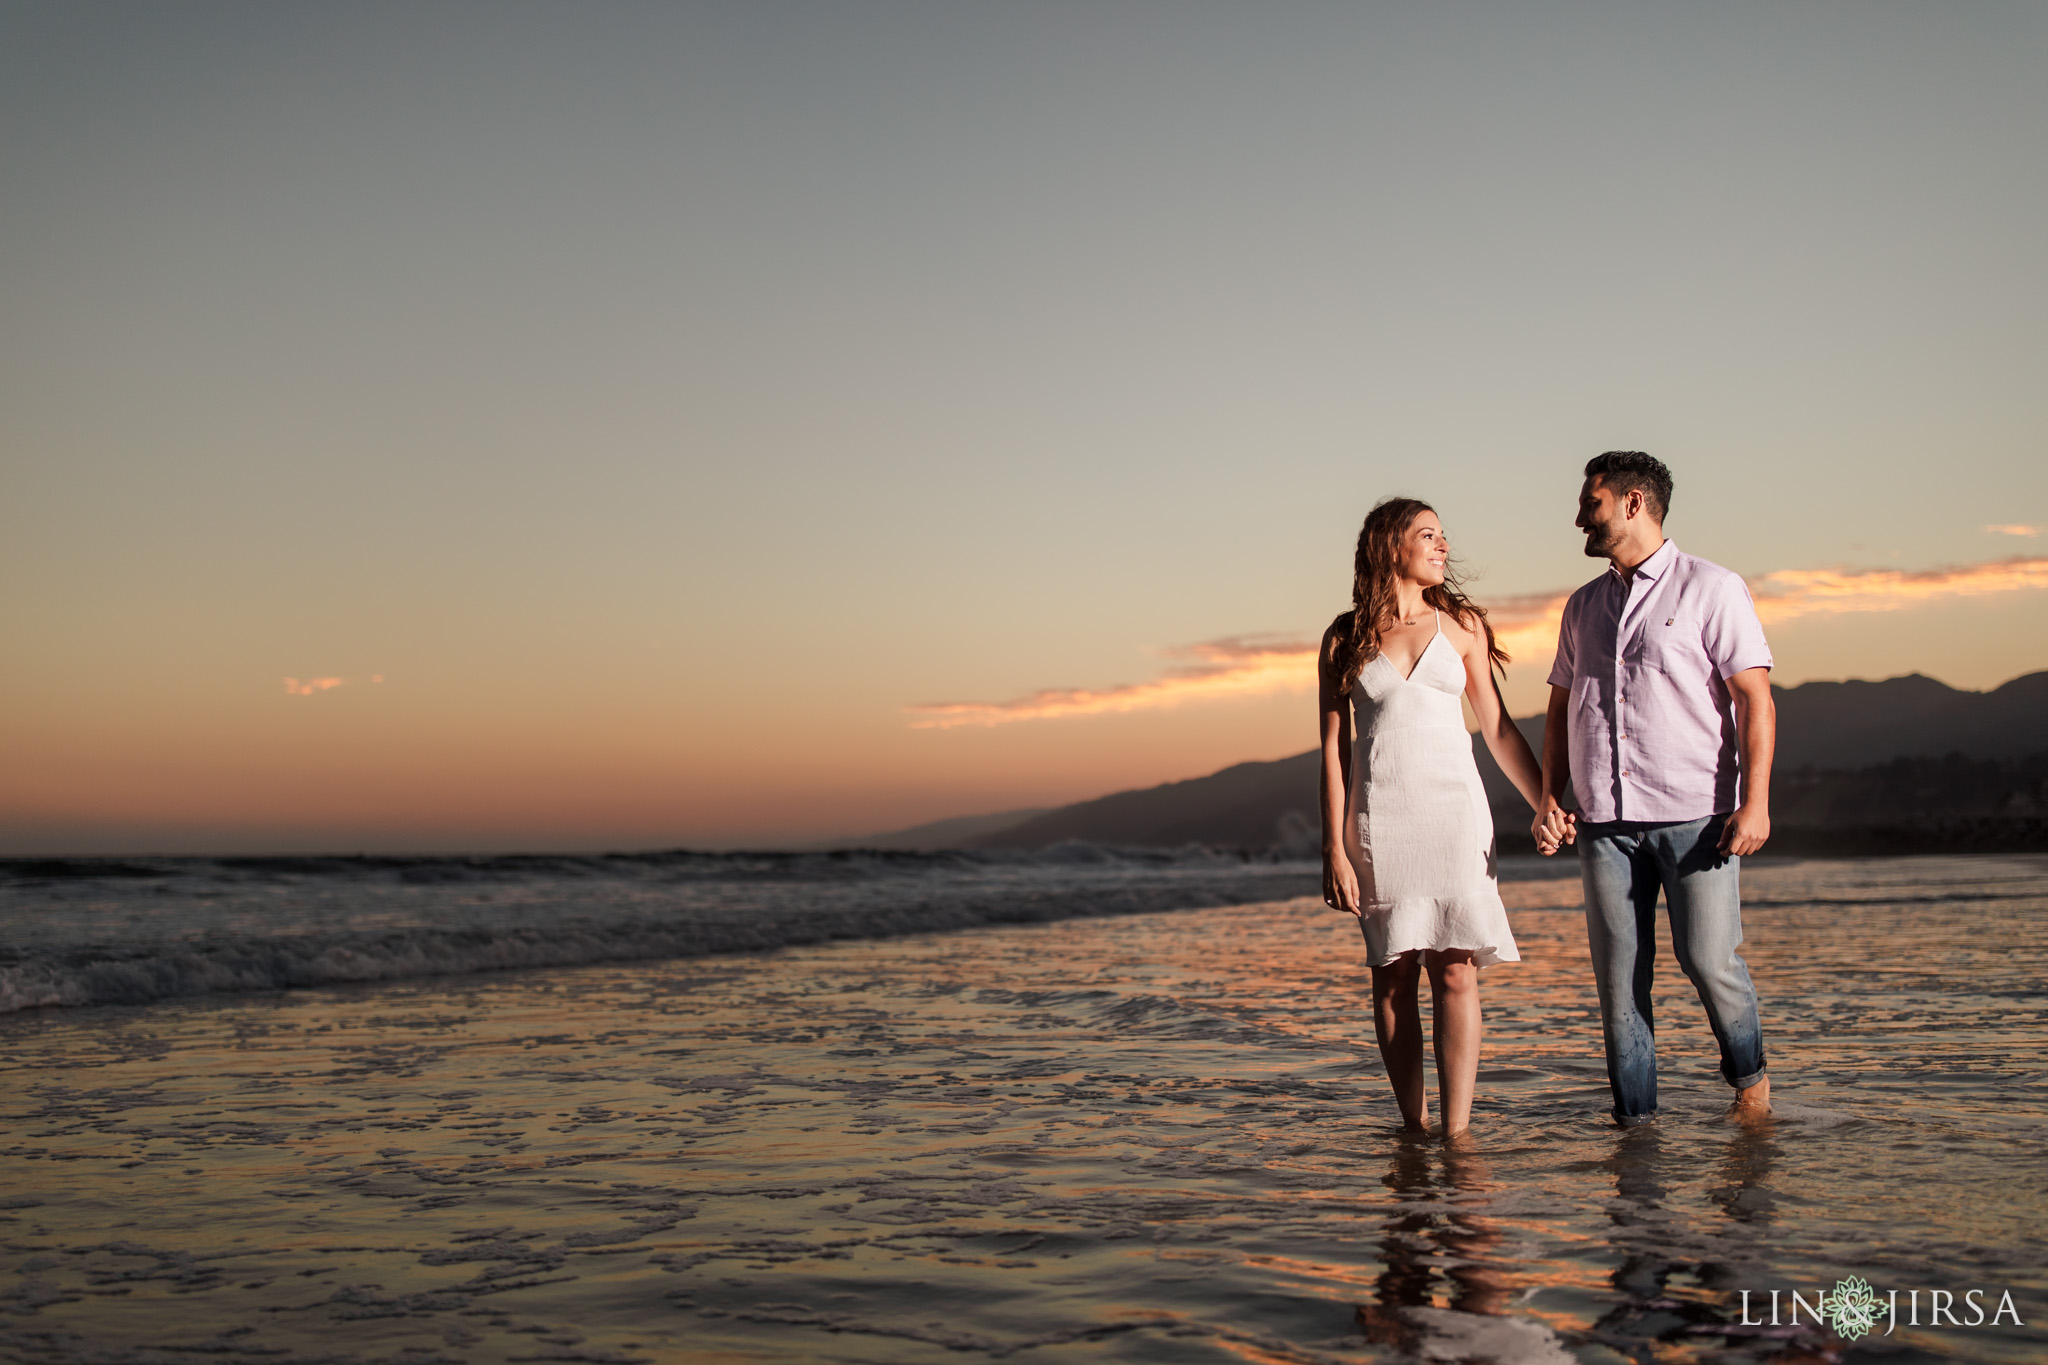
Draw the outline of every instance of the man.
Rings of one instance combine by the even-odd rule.
[[[1587,463],[1576,524],[1585,534],[1585,554],[1610,561],[1610,570],[1574,593],[1563,612],[1544,739],[1544,798],[1533,827],[1539,834],[1568,789],[1577,795],[1576,835],[1615,1118],[1623,1127],[1648,1122],[1658,1109],[1652,997],[1658,893],[1665,895],[1678,964],[1694,984],[1720,1049],[1722,1075],[1738,1093],[1730,1114],[1744,1119],[1770,1113],[1756,993],[1740,956],[1739,859],[1762,847],[1769,835],[1768,793],[1776,724],[1768,676],[1773,661],[1746,586],[1736,573],[1680,551],[1661,529],[1673,488],[1667,467],[1643,452],[1607,452]]]

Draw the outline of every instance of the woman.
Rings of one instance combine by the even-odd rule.
[[[1507,662],[1480,607],[1467,598],[1449,564],[1447,540],[1434,510],[1416,499],[1392,498],[1377,504],[1366,518],[1357,543],[1352,611],[1336,618],[1322,640],[1320,678],[1324,883],[1327,904],[1358,916],[1369,950],[1378,1043],[1407,1131],[1427,1132],[1418,996],[1419,973],[1430,974],[1443,1134],[1456,1135],[1469,1125],[1480,1045],[1479,967],[1520,960],[1494,878],[1492,818],[1462,720],[1460,694],[1469,702],[1489,750],[1533,810],[1541,794],[1541,767],[1503,707],[1493,670]],[[1569,817],[1559,814],[1542,829],[1544,852],[1570,841]]]

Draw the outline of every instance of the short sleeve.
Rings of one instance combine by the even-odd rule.
[[[1553,664],[1548,679],[1549,685],[1570,689],[1576,675],[1576,637],[1575,622],[1577,599],[1575,594],[1566,604],[1561,614],[1558,637]]]
[[[1702,644],[1718,678],[1725,679],[1747,669],[1756,667],[1771,668],[1774,662],[1747,586],[1736,574],[1729,573],[1717,583],[1711,597],[1711,606],[1702,623]]]

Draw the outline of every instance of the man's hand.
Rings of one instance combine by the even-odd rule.
[[[1775,747],[1776,715],[1767,668],[1759,666],[1737,672],[1725,680],[1734,706],[1742,765],[1742,803],[1726,822],[1718,847],[1723,854],[1745,856],[1761,848],[1770,836],[1769,803],[1770,779]]]
[[[1546,825],[1546,832],[1550,837],[1550,846],[1547,852],[1554,853],[1564,846],[1575,843],[1577,814],[1573,812],[1558,809],[1553,811]]]
[[[1770,836],[1770,821],[1767,809],[1745,802],[1726,821],[1719,843],[1719,852],[1736,856],[1747,856],[1762,848]]]
[[[1531,834],[1539,852],[1545,856],[1553,856],[1562,846],[1576,842],[1576,816],[1560,807],[1554,798],[1546,796],[1532,820]]]
[[[1328,906],[1357,916],[1361,914],[1361,896],[1356,874],[1348,856],[1341,850],[1333,854],[1326,851],[1324,857],[1324,899]]]

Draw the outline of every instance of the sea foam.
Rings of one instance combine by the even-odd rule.
[[[1018,923],[1220,906],[1315,894],[1318,870],[1308,863],[1252,859],[1196,847],[1167,852],[1066,845],[1036,853],[645,854],[591,857],[17,860],[0,866],[0,1013],[38,1007],[141,1003],[209,993],[258,991],[504,970],[685,957]]]

